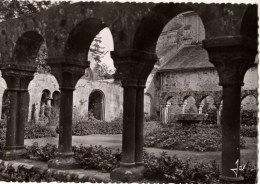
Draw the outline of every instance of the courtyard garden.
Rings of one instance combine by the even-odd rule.
[[[168,124],[163,124],[152,119],[146,119],[144,125],[145,149],[144,153],[145,175],[145,181],[174,182],[184,182],[188,183],[192,182],[197,183],[201,182],[206,183],[219,183],[220,169],[221,133],[221,127],[213,124],[202,124],[195,126],[183,126],[180,124],[172,122]],[[83,169],[94,169],[103,172],[109,172],[118,167],[121,159],[121,150],[122,118],[118,118],[111,122],[100,121],[92,117],[85,121],[77,121],[73,123],[72,133],[73,135],[73,150],[76,159],[80,162]],[[54,128],[49,126],[29,123],[25,129],[25,142],[27,153],[23,158],[46,162],[56,157],[58,153],[57,145],[59,129],[58,127]],[[0,165],[0,176],[6,181],[52,181],[50,177],[44,174],[31,177],[32,173],[25,173],[18,170],[16,171]],[[252,148],[249,143],[253,141],[256,145],[256,125],[254,124],[249,126],[244,123],[241,127],[241,140],[242,158],[244,154],[243,150],[255,149],[256,153],[256,146]],[[245,167],[242,173],[247,183],[254,183],[256,178],[257,171],[255,159],[248,156],[241,162]],[[1,149],[3,148],[5,139],[6,123],[3,119],[0,124],[1,128],[0,140],[1,138]],[[55,178],[55,181],[66,181],[62,178]],[[204,159],[193,159],[200,154],[199,158]]]

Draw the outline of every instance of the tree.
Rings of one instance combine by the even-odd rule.
[[[26,1],[10,0],[1,0],[0,3],[0,21],[4,21],[10,19],[19,17],[25,15],[27,15],[49,9],[49,8],[57,6],[64,4],[68,4],[71,2],[67,1],[54,2],[48,1],[32,1],[24,0]]]

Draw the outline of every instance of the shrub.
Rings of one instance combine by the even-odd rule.
[[[241,126],[241,136],[248,137],[257,137],[258,133],[257,130],[257,126],[247,126],[243,125],[245,126]]]
[[[0,120],[0,141],[1,141],[5,140],[6,136],[6,124],[7,126],[6,120]]]
[[[144,175],[146,179],[154,180],[158,180],[162,182],[187,183],[220,183],[219,180],[220,170],[218,165],[216,161],[206,162],[195,162],[189,159],[187,160],[181,160],[175,156],[170,156],[163,152],[158,157],[153,154],[150,154],[144,151],[144,165],[146,169]],[[119,151],[113,152],[110,148],[99,146],[85,146],[81,145],[79,146],[73,146],[73,150],[75,155],[75,158],[81,162],[84,169],[96,169],[101,170],[104,172],[110,172],[114,168],[119,166],[119,161],[121,161],[121,154]],[[55,157],[58,151],[57,147],[49,144],[45,146],[39,147],[38,144],[33,144],[33,146],[27,147],[28,151],[27,158],[36,158],[42,161],[47,161]],[[245,166],[245,168],[242,174],[245,178],[246,183],[256,181],[257,166],[248,162]]]
[[[44,146],[39,147],[38,143],[36,142],[34,142],[32,146],[26,147],[27,151],[25,158],[36,159],[42,161],[49,161],[50,159],[54,159],[57,155],[58,151],[57,147],[54,145],[48,144],[48,143]]]
[[[144,135],[150,134],[150,132],[152,132],[158,129],[160,126],[159,122],[151,121],[153,122],[144,122]]]
[[[56,135],[56,133],[50,128],[46,126],[44,126],[37,124],[34,124],[30,125],[26,127],[25,128],[25,139],[32,139],[46,137],[55,137]]]
[[[205,113],[207,113],[208,116],[207,116],[206,120],[203,121],[203,123],[208,124],[217,124],[217,110],[213,108],[208,108]]]
[[[145,136],[145,140],[144,144],[148,147],[155,147],[173,150],[181,150],[198,151],[202,152],[207,151],[217,151],[221,149],[222,138],[221,129],[218,127],[204,125],[198,126],[184,126],[177,124],[171,126],[165,125],[151,132]],[[245,148],[245,141],[241,137],[241,148]]]
[[[257,111],[249,110],[243,110],[241,114],[241,124],[244,125],[250,126],[254,125],[257,125]]]
[[[104,171],[102,172],[107,172],[111,171],[116,167],[119,165],[119,161],[121,160],[121,156],[119,152],[119,150],[113,154],[112,150],[106,147],[98,146],[91,146],[85,147],[87,146],[80,145],[79,147],[73,146],[73,150],[75,154],[75,158],[81,162],[83,168],[86,169],[96,169]]]
[[[98,120],[94,119],[89,119],[88,121],[78,122],[73,125],[72,130],[72,135],[81,136],[85,135],[98,134],[121,134],[122,132],[122,121],[119,119],[115,119],[114,121],[108,122]]]
[[[147,116],[145,113],[145,122],[154,121],[159,121],[160,119],[157,115],[153,114],[151,116]]]
[[[148,179],[156,180],[160,179],[166,182],[182,183],[191,182],[197,182],[210,183],[217,180],[219,175],[219,168],[215,161],[208,163],[198,163],[188,160],[183,161],[179,159],[175,156],[171,156],[167,155],[164,151],[158,158],[152,154],[149,154],[145,152],[144,157],[144,162],[147,169],[145,173],[145,178]]]

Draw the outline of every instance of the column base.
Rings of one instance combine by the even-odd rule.
[[[222,183],[243,183],[244,181],[244,177],[242,176],[234,177],[230,177],[221,175],[219,178]]]
[[[11,149],[5,148],[4,149],[0,154],[0,157],[4,160],[15,160],[19,159],[24,158],[26,153],[27,153],[27,150],[24,148],[18,149],[20,148],[16,149],[18,148],[14,149],[16,148]]]
[[[81,163],[74,158],[73,157],[74,154],[72,153],[64,154],[60,153],[57,157],[58,158],[53,159],[48,162],[48,168],[64,170],[75,169],[80,169],[81,167]]]
[[[120,167],[113,170],[110,175],[111,179],[114,180],[124,182],[134,182],[142,180],[144,177],[144,173],[145,169],[144,166],[135,166],[135,164],[132,165],[134,166],[127,166],[124,164],[120,164]]]

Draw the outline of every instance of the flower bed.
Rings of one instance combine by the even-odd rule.
[[[221,146],[222,142],[221,137],[222,137],[221,132],[221,128],[214,126],[201,125],[199,126],[183,126],[175,124],[170,127],[167,124],[151,132],[145,136],[145,147],[156,147],[165,149],[176,150],[181,150],[198,151],[202,152],[207,151],[217,151],[221,150]],[[241,148],[245,148],[245,142],[243,138],[241,138]]]
[[[202,183],[220,183],[219,178],[220,172],[219,167],[216,161],[208,162],[195,162],[191,160],[181,160],[174,156],[169,156],[164,152],[158,157],[152,154],[144,152],[144,162],[146,170],[144,174],[146,180],[154,180],[162,182],[187,183],[201,182]],[[113,151],[109,148],[100,146],[84,146],[73,146],[73,150],[75,155],[75,158],[82,163],[82,168],[87,169],[94,169],[101,170],[104,172],[110,172],[113,168],[118,167],[121,160],[121,153],[117,151]],[[32,147],[27,147],[28,153],[26,156],[28,158],[32,158],[37,159],[43,161],[47,161],[53,158],[57,155],[58,150],[56,146],[49,144],[40,148],[36,143]],[[256,180],[257,166],[250,163],[246,163],[244,171],[243,170],[242,174],[245,178],[245,183],[253,182]],[[44,178],[40,181],[50,181]]]

